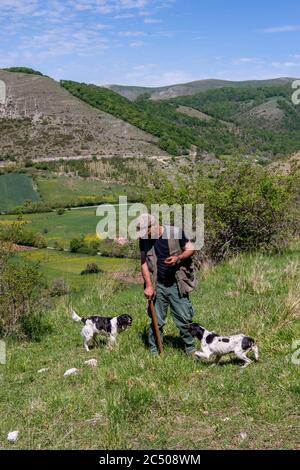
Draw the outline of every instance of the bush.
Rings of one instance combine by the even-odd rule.
[[[13,257],[13,251],[9,249],[7,244],[0,243],[0,305],[0,335],[4,337],[10,336],[22,339],[27,339],[38,340],[50,328],[45,321],[45,315],[49,307],[49,298],[45,288],[45,283],[37,265],[27,263],[23,261],[19,263],[14,262]]]
[[[59,208],[58,210],[57,208],[56,214],[62,216],[60,215],[64,215],[65,211],[63,208]]]
[[[47,248],[47,242],[45,238],[42,234],[34,232],[25,228],[26,224],[20,219],[8,226],[4,226],[0,231],[0,240],[12,242],[17,244],[40,248]]]
[[[115,241],[108,239],[99,241],[99,250],[102,256],[120,258],[138,259],[140,257],[139,248],[139,243],[135,240],[130,240],[123,245],[121,245]]]
[[[49,290],[49,293],[51,297],[58,297],[66,295],[70,293],[70,289],[69,286],[63,278],[56,278],[58,279],[54,279],[52,284]]]
[[[96,263],[89,263],[88,265],[87,263],[86,269],[81,272],[81,275],[94,274],[103,273],[104,271],[100,269]]]
[[[83,237],[79,238],[75,238],[70,241],[70,251],[73,253],[77,253],[81,249],[84,247],[84,241]]]

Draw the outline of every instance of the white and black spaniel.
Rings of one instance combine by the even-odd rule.
[[[198,324],[192,323],[189,327],[189,331],[191,335],[199,340],[201,344],[201,349],[195,352],[195,356],[200,359],[207,360],[214,359],[217,363],[223,355],[227,354],[234,353],[237,358],[241,359],[244,363],[243,368],[247,367],[252,362],[246,355],[252,351],[253,351],[256,361],[259,361],[259,354],[257,346],[254,339],[243,334],[239,334],[230,336],[221,336],[207,330]]]
[[[117,336],[119,333],[125,330],[132,325],[133,320],[131,316],[126,314],[115,317],[107,317],[93,316],[86,318],[82,318],[72,309],[72,319],[77,322],[82,322],[84,325],[81,331],[81,335],[83,336],[84,340],[84,346],[87,352],[89,349],[89,343],[94,340],[97,335],[106,336],[108,339],[108,345],[111,349],[115,345]]]

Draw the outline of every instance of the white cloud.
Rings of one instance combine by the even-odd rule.
[[[157,24],[162,23],[162,21],[158,19],[150,18],[145,18],[144,23],[147,24]]]
[[[173,85],[177,83],[183,83],[192,81],[197,79],[184,71],[180,70],[176,70],[164,71],[156,64],[141,64],[134,67],[132,72],[126,74],[125,77],[128,83],[139,86],[148,86],[157,87],[164,86]]]
[[[131,42],[130,45],[130,47],[141,47],[145,45],[146,44],[142,41],[134,41],[136,42]]]
[[[145,33],[141,31],[123,31],[119,32],[119,35],[123,37],[140,37],[145,35]]]
[[[295,62],[287,61],[285,62],[272,62],[272,67],[279,68],[288,68],[299,67],[300,69],[300,62]]]
[[[300,31],[300,26],[299,24],[297,25],[286,25],[274,27],[264,28],[258,31],[269,34],[275,33],[279,33],[290,32]]]
[[[248,64],[262,64],[263,62],[262,60],[256,57],[242,57],[240,58],[235,59],[231,62],[235,65]]]

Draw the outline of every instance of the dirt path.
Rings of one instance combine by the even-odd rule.
[[[77,156],[59,157],[41,157],[30,160],[34,163],[41,163],[45,162],[76,160],[76,161],[85,160],[92,160],[94,157],[91,155],[75,155]],[[146,157],[152,160],[156,160],[160,162],[164,162],[172,158],[164,155],[159,156],[154,156]],[[125,154],[122,156],[118,156],[118,158],[146,158],[142,156],[134,154]],[[3,167],[11,165],[15,165],[19,162],[5,161],[0,161],[0,167]],[[103,158],[106,159],[114,158],[115,155],[108,154],[110,155],[102,155],[95,158],[99,160]]]

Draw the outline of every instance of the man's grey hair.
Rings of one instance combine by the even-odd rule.
[[[157,223],[156,219],[153,215],[146,213],[140,215],[137,226],[138,230],[142,231],[146,231],[151,227],[157,225]]]

